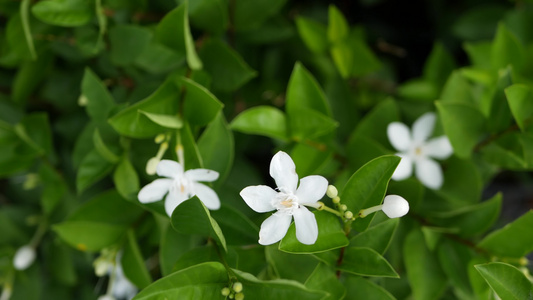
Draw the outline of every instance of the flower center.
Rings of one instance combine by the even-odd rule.
[[[278,193],[272,200],[272,204],[279,212],[292,215],[294,209],[299,208],[298,199],[294,194],[291,193],[279,192]]]
[[[173,191],[183,195],[184,194],[188,195],[187,196],[187,197],[191,197],[195,195],[195,193],[193,189],[193,185],[192,185],[190,180],[184,177],[179,177],[181,178],[175,178],[171,188]]]

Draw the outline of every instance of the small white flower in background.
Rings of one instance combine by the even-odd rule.
[[[115,269],[115,274],[114,281],[112,284],[112,289],[111,294],[117,299],[126,299],[128,300],[133,298],[137,294],[138,290],[136,286],[131,283],[125,275],[122,268],[119,262],[117,257],[117,263]]]
[[[443,173],[439,164],[431,158],[446,159],[453,153],[453,149],[447,137],[445,136],[436,137],[428,140],[433,131],[436,120],[436,115],[430,112],[423,115],[415,121],[412,127],[412,132],[405,124],[398,122],[389,123],[387,130],[387,134],[390,142],[396,150],[401,151],[396,154],[402,158],[392,177],[395,180],[401,180],[406,179],[412,175],[414,166],[416,176],[424,186],[433,189],[439,189],[443,183]]]
[[[318,207],[317,201],[321,199],[325,194],[328,187],[328,182],[324,177],[316,175],[308,176],[301,179],[298,189],[298,176],[295,170],[295,164],[291,158],[287,153],[280,151],[273,156],[270,166],[270,175],[275,181],[278,187],[278,191],[264,185],[250,186],[243,189],[240,194],[249,207],[260,213],[277,210],[261,224],[259,243],[263,245],[267,245],[275,243],[281,240],[287,232],[293,217],[296,229],[296,236],[299,241],[304,244],[314,244],[318,236],[318,227],[314,214],[308,210],[305,206]]]
[[[111,295],[106,295],[108,294],[99,296],[97,300],[117,300]]]
[[[175,208],[184,201],[194,196],[198,197],[208,209],[215,210],[220,208],[220,201],[214,190],[198,181],[209,182],[215,181],[219,177],[219,173],[215,171],[206,169],[193,169],[184,171],[182,165],[177,162],[169,160],[161,160],[157,166],[156,174],[168,178],[157,179],[145,186],[139,191],[138,198],[141,203],[149,203],[161,200],[166,193],[165,206],[166,213],[170,216]]]
[[[31,246],[30,245],[26,245],[21,247],[16,251],[16,252],[14,256],[13,263],[15,269],[20,270],[24,270],[28,268],[34,261],[36,257],[36,253],[35,249]]]
[[[125,299],[130,300],[137,294],[138,290],[136,286],[130,282],[124,273],[121,264],[121,252],[117,254],[107,249],[104,249],[101,254],[93,263],[96,275],[100,277],[106,275],[110,275],[108,292],[104,295],[100,296],[97,300],[108,300]]]
[[[409,210],[409,204],[403,197],[396,195],[387,195],[384,199],[383,204],[365,209],[364,209],[359,212],[359,216],[363,218],[370,214],[375,212],[381,210],[390,218],[398,218],[403,216],[407,214]]]

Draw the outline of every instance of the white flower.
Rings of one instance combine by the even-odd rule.
[[[423,115],[413,123],[412,131],[404,124],[399,122],[395,122],[388,124],[387,133],[389,140],[396,150],[401,151],[396,154],[402,158],[400,163],[394,173],[391,179],[398,180],[402,180],[411,176],[414,164],[416,177],[420,180],[422,184],[431,189],[439,189],[443,183],[443,173],[439,164],[431,158],[446,159],[454,152],[447,136],[436,137],[429,140],[428,139],[433,131],[436,119],[436,115],[430,112]]]
[[[99,296],[97,300],[117,300],[111,295],[106,294],[106,295]]]
[[[215,171],[206,169],[193,169],[184,171],[182,166],[177,162],[169,160],[161,160],[157,166],[157,175],[168,178],[154,180],[153,182],[143,187],[138,194],[138,198],[141,203],[149,203],[161,200],[165,194],[168,194],[165,199],[165,210],[170,217],[175,208],[182,202],[194,196],[198,197],[208,209],[215,210],[220,208],[220,201],[216,193],[209,187],[197,181],[211,182],[214,181],[219,177],[219,173]]]
[[[131,283],[125,275],[117,257],[117,263],[115,269],[115,274],[114,281],[112,284],[112,289],[111,294],[117,299],[132,299],[137,293],[137,287]]]
[[[16,270],[24,270],[28,268],[34,261],[36,257],[36,252],[34,248],[30,245],[26,245],[21,247],[16,251],[13,261],[13,264]]]
[[[295,164],[289,155],[284,152],[280,151],[272,159],[270,166],[270,175],[275,181],[278,187],[278,191],[264,185],[250,186],[243,189],[240,194],[246,203],[255,211],[260,213],[274,210],[278,210],[265,220],[261,225],[259,243],[263,245],[267,245],[275,243],[281,240],[285,235],[289,227],[293,216],[295,222],[297,239],[304,244],[315,244],[318,234],[318,228],[314,214],[308,210],[305,206],[318,207],[317,201],[321,199],[325,194],[328,186],[328,182],[324,177],[316,175],[304,177],[300,180],[300,184],[298,188],[298,176],[295,170]]]
[[[383,204],[361,210],[358,215],[363,218],[370,214],[381,210],[390,218],[398,218],[403,216],[407,214],[409,210],[409,204],[403,197],[396,195],[387,195],[384,199]]]

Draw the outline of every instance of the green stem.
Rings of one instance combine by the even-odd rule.
[[[209,240],[212,241],[216,252],[219,257],[221,262],[225,268],[229,278],[230,282],[235,281],[237,281],[237,276],[228,264],[225,257],[220,250],[220,249],[217,243],[210,238]]]
[[[37,230],[29,243],[31,247],[36,248],[39,244],[42,238],[46,232],[48,227],[48,223],[46,219],[43,219],[40,223],[37,229]]]
[[[328,212],[332,213],[342,218],[343,216],[343,214],[342,214],[338,211],[331,208],[325,205],[323,205],[320,209],[320,210],[324,210]]]

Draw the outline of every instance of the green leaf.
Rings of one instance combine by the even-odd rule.
[[[488,251],[492,254],[507,257],[521,257],[533,251],[533,233],[530,229],[533,225],[533,211],[529,211],[511,223],[498,230],[493,232],[484,238],[478,245],[480,247]]]
[[[522,84],[515,84],[505,89],[505,94],[512,114],[517,123],[521,130],[521,131],[525,131],[529,124],[533,115],[533,93],[530,87],[526,85]]]
[[[127,228],[124,226],[104,223],[85,221],[67,221],[54,225],[52,228],[59,236],[61,238],[70,245],[82,251],[98,251],[104,248],[112,245],[118,242],[121,237],[125,234]]]
[[[270,245],[265,248],[265,257],[268,264],[271,267],[274,278],[280,278],[299,281],[299,282],[304,283],[314,271],[319,262],[315,258],[310,255],[291,254],[279,250],[277,245]]]
[[[290,227],[286,235],[281,241],[279,248],[280,250],[291,253],[313,253],[326,251],[347,246],[349,242],[343,230],[338,218],[329,212],[321,211],[316,211],[314,212],[318,227],[318,237],[316,242],[311,245],[306,245],[299,242],[296,237],[296,232],[294,222]]]
[[[234,16],[233,24],[237,31],[247,31],[251,29],[255,29],[270,17],[276,14],[283,6],[286,2],[286,0],[257,0],[255,1],[239,1],[235,3],[234,10]]]
[[[229,14],[226,3],[222,0],[201,0],[199,1],[189,1],[189,14],[191,22],[194,28],[203,29],[212,33],[219,35],[226,31],[228,24]]]
[[[464,204],[471,204],[478,203],[480,199],[483,187],[481,176],[476,166],[476,164],[469,160],[463,160],[452,156],[451,158],[447,160],[446,168],[444,172],[444,183],[440,190],[435,191],[436,194],[440,195],[451,203],[460,206],[464,206]]]
[[[300,143],[296,144],[290,153],[296,166],[296,169],[301,178],[310,175],[316,174],[316,172],[326,165],[328,161],[332,159],[334,152],[331,148],[329,148],[324,144],[320,142]]]
[[[491,58],[492,67],[496,69],[506,68],[509,64],[516,70],[520,70],[523,68],[525,59],[525,50],[516,37],[509,31],[503,23],[499,23],[495,38],[492,45]]]
[[[12,92],[11,99],[16,103],[22,106],[26,103],[28,99],[35,91],[38,86],[46,77],[49,72],[53,60],[51,55],[43,54],[37,60],[24,62],[19,68],[12,85]]]
[[[83,96],[87,99],[87,112],[90,117],[95,120],[100,121],[106,120],[110,112],[114,106],[114,101],[112,97],[107,89],[98,77],[88,68],[86,68],[84,74],[81,85],[81,91]]]
[[[41,197],[41,205],[45,214],[50,215],[57,208],[64,196],[68,190],[66,183],[57,171],[51,166],[47,164],[41,164],[39,171],[39,177],[43,185],[43,189]]]
[[[425,79],[412,79],[414,80],[409,80],[401,84],[398,88],[398,96],[404,99],[410,100],[423,101],[428,101],[426,102],[434,101],[438,96],[438,89],[437,85],[433,82],[429,80]]]
[[[149,44],[153,35],[151,31],[143,27],[134,25],[117,25],[109,30],[110,48],[110,58],[113,63],[119,66],[125,66],[134,63],[137,58],[143,53]]]
[[[230,125],[232,130],[234,130],[249,134],[256,134],[278,139],[284,141],[288,141],[287,122],[284,112],[272,106],[256,106],[248,109],[242,112],[233,119]]]
[[[217,39],[209,39],[203,43],[202,47],[199,54],[203,61],[205,66],[205,70],[209,72],[212,77],[213,83],[213,89],[223,92],[231,92],[238,89],[252,79],[258,75],[244,60],[239,53],[232,49],[225,43]]]
[[[455,64],[454,60],[452,56],[445,48],[442,43],[436,42],[425,64],[423,72],[423,77],[433,83],[439,88],[443,86],[446,82],[449,76],[455,68]]]
[[[68,27],[74,27],[87,24],[93,18],[93,9],[92,2],[87,0],[44,0],[46,1],[41,1],[32,6],[32,13],[39,19],[44,22],[52,25]]]
[[[159,125],[150,119],[144,114],[148,113],[153,114],[166,115],[177,112],[179,100],[179,90],[171,78],[162,84],[155,92],[143,100],[134,104],[119,112],[108,120],[109,122],[116,131],[123,135],[138,138],[146,138],[154,136],[166,130],[165,128]]]
[[[487,263],[486,260],[479,257],[474,257],[468,264],[467,268],[469,277],[469,281],[471,285],[477,299],[490,299],[494,293],[483,277],[475,267],[475,265]]]
[[[445,132],[448,137],[456,155],[461,158],[469,158],[476,145],[479,141],[481,136],[484,131],[485,123],[485,119],[481,112],[469,105],[457,103],[446,103],[438,101],[436,104]]]
[[[305,283],[305,285],[308,289],[313,290],[324,291],[329,293],[328,297],[322,298],[322,300],[332,300],[343,299],[346,294],[346,290],[342,284],[338,279],[335,273],[334,269],[326,265],[327,264],[319,263],[313,272],[308,278]]]
[[[424,237],[421,231],[414,229],[406,237],[403,248],[403,255],[407,274],[413,294],[413,299],[418,300],[426,300],[439,299],[447,285],[446,276],[443,272],[435,255],[425,246]]]
[[[327,36],[330,43],[335,43],[341,41],[348,36],[349,32],[349,26],[346,20],[343,15],[338,8],[333,5],[329,5],[328,11],[329,21],[327,31]]]
[[[380,205],[385,195],[389,181],[400,160],[398,156],[382,156],[371,161],[361,167],[358,171],[354,173],[344,187],[340,196],[343,204],[347,206],[349,211],[358,214],[360,210],[375,206]],[[360,218],[353,222],[352,226],[359,231],[366,231],[375,214],[364,218]]]
[[[118,162],[119,158],[114,152],[109,149],[103,140],[99,132],[98,128],[96,128],[93,134],[93,141],[95,149],[98,153],[98,154],[109,162],[114,164]]]
[[[53,149],[52,132],[50,126],[50,122],[47,113],[37,112],[26,115],[14,129],[17,134],[27,145],[36,150],[42,155],[47,155],[50,160],[54,161]]]
[[[533,296],[533,287],[531,283],[520,270],[513,266],[505,263],[497,262],[475,265],[475,267],[491,287],[502,300],[508,300],[531,299]]]
[[[451,240],[449,239],[444,239],[438,249],[438,256],[443,270],[450,280],[455,293],[460,298],[466,299],[473,298],[473,291],[470,285],[467,271],[464,266],[466,266],[472,258],[472,252],[467,246]]]
[[[296,24],[298,32],[300,37],[308,48],[313,52],[317,54],[325,53],[328,48],[328,40],[326,28],[324,25],[309,18],[301,17],[301,16],[296,18]]]
[[[222,109],[223,105],[209,90],[195,82],[185,77],[181,77],[180,81],[184,86],[186,90],[184,100],[184,116],[186,120],[192,124],[202,126],[207,124],[213,120]]]
[[[199,152],[202,159],[204,168],[210,169],[219,172],[220,176],[217,180],[216,185],[220,186],[230,171],[233,164],[234,156],[234,144],[233,133],[231,132],[222,112],[219,112],[218,116],[209,124],[197,142]]]
[[[393,218],[385,221],[369,228],[365,231],[357,234],[357,235],[350,239],[350,246],[362,247],[366,247],[374,250],[382,255],[385,253],[389,246],[398,226],[399,222],[399,218]]]
[[[116,168],[113,174],[113,180],[116,188],[120,195],[126,199],[131,200],[136,200],[138,191],[140,190],[140,181],[137,173],[127,156],[123,156]]]
[[[130,229],[127,233],[127,241],[124,247],[124,251],[122,256],[121,263],[124,273],[128,279],[140,289],[142,289],[146,287],[152,283],[152,279],[148,271],[137,242],[134,231]]]
[[[167,14],[159,23],[156,29],[156,39],[163,44],[177,52],[182,54],[186,54],[187,65],[194,70],[202,69],[202,63],[196,52],[189,25],[187,9],[187,2],[185,2]]]
[[[22,0],[20,6],[20,19],[24,35],[25,40],[31,56],[32,60],[36,60],[37,56],[33,40],[33,38],[31,30],[29,13],[30,7],[30,0]]]
[[[288,116],[290,131],[292,138],[297,141],[302,141],[308,139],[314,139],[332,132],[338,125],[336,121],[330,117],[325,115],[322,113],[315,110],[304,107],[299,108],[295,107]]]
[[[296,63],[290,78],[287,89],[286,98],[286,110],[288,115],[291,116],[296,111],[301,108],[307,108],[315,110],[331,117],[331,112],[324,93],[323,91],[313,76],[303,67],[301,63]]]
[[[329,49],[336,66],[343,78],[347,78],[351,76],[358,77],[368,75],[368,74],[378,70],[381,66],[380,62],[361,36],[354,31],[347,39],[334,45]]]
[[[257,243],[259,232],[258,227],[242,213],[232,206],[223,204],[220,209],[211,212],[212,217],[216,219],[229,245],[248,245]]]
[[[366,299],[369,300],[396,300],[396,298],[390,294],[387,290],[380,286],[370,280],[361,277],[349,276],[346,280],[344,284],[346,287],[346,297],[343,299],[350,300]]]
[[[105,177],[113,170],[114,164],[110,163],[105,159],[95,150],[91,150],[83,159],[77,173],[76,182],[76,187],[79,194],[92,185]]]
[[[183,202],[175,208],[172,214],[171,223],[174,229],[180,233],[193,234],[198,234],[211,237],[227,251],[226,241],[222,232],[217,222],[211,216],[209,211],[201,201],[196,196]]]
[[[156,124],[166,128],[175,129],[179,129],[183,127],[183,122],[181,118],[177,115],[159,114],[146,112],[142,110],[137,111],[146,117]]]
[[[185,61],[185,53],[178,53],[174,51],[170,48],[160,43],[152,42],[147,45],[135,60],[134,64],[140,68],[150,73],[157,74],[168,72],[182,66]]]
[[[492,41],[482,41],[478,42],[472,42],[464,43],[464,50],[468,55],[469,59],[473,66],[486,70],[492,70],[491,59],[492,45]]]
[[[223,287],[227,285],[228,281],[228,275],[223,265],[217,262],[207,262],[171,274],[156,281],[139,292],[132,300],[155,299],[192,299],[196,298],[203,299],[216,299],[221,297],[220,293]]]
[[[511,85],[513,80],[511,77],[512,69],[510,67],[499,71],[499,75],[497,80],[483,97],[481,97],[480,104],[481,110],[489,121],[487,124],[487,129],[493,133],[498,133],[507,129],[510,125],[511,127],[512,115],[506,100],[506,96],[504,90]]]
[[[441,94],[440,99],[438,103],[457,103],[471,105],[475,106],[477,102],[474,98],[473,88],[471,84],[467,79],[464,72],[454,71],[449,77],[445,84]]]
[[[399,276],[386,259],[378,253],[372,249],[363,247],[351,247],[345,248],[344,257],[342,263],[338,268],[343,271],[361,276],[378,277],[386,277],[399,278]]]
[[[59,240],[55,240],[49,243],[45,248],[46,257],[45,259],[47,268],[51,274],[53,279],[58,282],[67,286],[72,286],[78,283],[78,276],[75,267],[73,259],[71,254],[72,250],[67,246],[63,242],[62,244]]]

